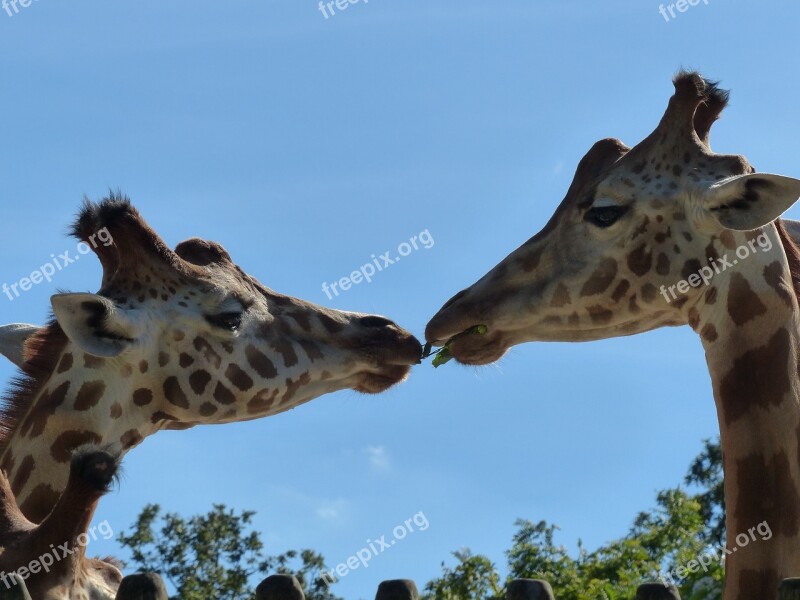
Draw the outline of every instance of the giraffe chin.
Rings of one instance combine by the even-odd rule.
[[[474,335],[461,335],[451,341],[449,345],[451,355],[458,363],[471,366],[482,366],[496,362],[504,356],[510,347],[500,332],[494,332],[485,337]]]
[[[381,373],[375,373],[369,372],[362,374],[359,382],[352,388],[356,391],[368,394],[376,394],[381,393],[387,390],[391,387],[405,380],[410,372],[411,366],[393,365],[388,366],[383,367]]]

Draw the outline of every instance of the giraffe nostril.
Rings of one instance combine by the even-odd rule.
[[[359,318],[358,323],[366,327],[373,328],[381,328],[390,327],[396,325],[392,321],[383,317],[377,316],[367,316]]]

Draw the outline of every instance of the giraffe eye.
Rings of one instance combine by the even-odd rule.
[[[588,210],[585,216],[585,220],[601,228],[607,228],[615,223],[627,212],[628,208],[621,206],[605,206],[603,207],[593,207]]]
[[[242,312],[229,312],[225,313],[221,313],[216,315],[210,315],[206,316],[206,320],[213,326],[234,332],[238,330],[241,325],[243,314]]]

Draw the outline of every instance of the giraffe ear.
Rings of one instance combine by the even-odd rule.
[[[95,356],[107,358],[118,356],[135,342],[137,328],[127,311],[120,309],[110,299],[94,294],[58,294],[51,297],[51,302],[56,319],[69,339],[84,351]]]
[[[800,196],[800,180],[773,174],[750,174],[731,178],[715,184],[706,192],[705,207],[710,214],[723,228],[743,231],[756,229],[773,221],[794,204]]]
[[[11,324],[0,327],[0,353],[7,358],[14,364],[20,368],[24,365],[25,361],[24,349],[26,341],[37,332],[40,328],[34,325],[22,324]]]

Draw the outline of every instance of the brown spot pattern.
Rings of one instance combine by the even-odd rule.
[[[209,402],[204,402],[199,408],[199,414],[204,417],[208,417],[214,415],[218,410],[217,406]]]
[[[642,244],[630,253],[627,258],[627,263],[630,270],[637,276],[642,276],[648,272],[649,272],[652,266],[652,254],[648,249],[646,244]]]
[[[211,380],[211,376],[206,370],[197,370],[190,375],[189,380],[191,388],[195,394],[200,395],[204,393],[208,384]]]
[[[20,429],[22,436],[37,437],[43,433],[47,421],[65,401],[67,393],[70,387],[70,381],[65,381],[51,392],[45,392],[38,402],[34,410],[27,416]]]
[[[296,393],[301,387],[311,382],[310,377],[308,373],[305,373],[299,377],[297,381],[293,381],[290,377],[286,379],[286,383],[287,389],[281,400],[281,404],[284,405],[288,404],[294,397]]]
[[[552,307],[562,307],[571,303],[571,300],[569,292],[567,288],[563,283],[559,283],[556,288],[555,292],[552,298],[550,303]]]
[[[83,430],[83,431],[70,430],[62,433],[57,437],[51,448],[51,455],[54,460],[59,463],[66,463],[70,462],[73,451],[79,447],[88,444],[99,444],[103,439],[95,432]]]
[[[133,447],[139,444],[143,439],[142,435],[135,429],[127,430],[121,437],[120,442],[125,450]]]
[[[21,490],[27,483],[35,467],[35,461],[31,455],[25,457],[21,463],[19,469],[14,478],[12,486],[14,490]]]
[[[258,349],[252,345],[248,345],[245,351],[245,355],[249,364],[256,372],[259,376],[265,379],[270,379],[277,376],[277,371],[272,361]]]
[[[166,379],[163,385],[164,394],[168,402],[180,408],[189,409],[189,402],[178,381],[177,377],[171,376]]]
[[[134,392],[133,397],[133,401],[136,406],[145,406],[151,403],[153,399],[153,393],[151,389],[145,388],[139,388]]]
[[[617,261],[609,258],[604,258],[598,265],[595,270],[589,278],[584,284],[580,292],[580,296],[583,297],[599,294],[607,290],[616,278],[618,268]]]
[[[790,382],[787,369],[790,352],[790,335],[784,327],[771,336],[766,345],[749,350],[733,361],[731,369],[723,378],[720,384],[719,392],[726,422],[730,424],[745,416],[751,409],[758,407],[767,408],[771,405],[776,406],[782,403],[785,395],[790,391]]]
[[[284,338],[280,338],[271,344],[275,351],[282,355],[284,364],[284,366],[288,368],[294,366],[299,361],[290,340]]]
[[[226,387],[220,382],[218,382],[215,388],[213,396],[215,400],[221,404],[226,405],[233,404],[235,401],[235,397],[233,393]]]
[[[612,294],[612,301],[617,302],[623,298],[630,288],[630,283],[624,279],[618,283]]]
[[[642,299],[644,302],[649,303],[653,301],[658,295],[658,291],[655,286],[649,283],[645,283],[640,290]]]
[[[324,356],[317,344],[310,340],[299,340],[300,346],[301,346],[311,362],[324,359]]]
[[[733,273],[730,278],[730,284],[727,305],[728,312],[731,318],[736,325],[740,326],[762,314],[766,313],[766,307],[755,292],[752,289],[748,281],[739,273]]]
[[[767,520],[776,536],[794,537],[800,530],[800,498],[792,474],[788,457],[783,450],[768,461],[761,455],[752,455],[743,459],[736,460],[736,468],[737,480],[745,485],[739,485],[739,494],[735,499],[734,517],[738,523],[758,523]]]
[[[74,406],[74,409],[78,411],[85,411],[97,405],[105,391],[106,386],[104,382],[99,380],[84,382],[78,392]]]
[[[260,414],[269,410],[277,396],[278,390],[271,391],[266,389],[260,391],[248,402],[247,411],[250,414]]]
[[[73,365],[74,361],[72,353],[68,352],[63,355],[60,361],[56,372],[59,374],[63,373],[71,369]]]
[[[253,387],[253,381],[251,377],[235,363],[231,363],[226,370],[225,373],[226,378],[237,388],[242,391],[247,391]]]
[[[709,323],[704,326],[701,331],[700,334],[703,339],[709,342],[715,342],[718,338],[718,334],[716,329],[714,325]]]
[[[610,322],[613,316],[613,312],[599,305],[597,306],[593,306],[587,307],[587,311],[593,324],[606,324]]]

